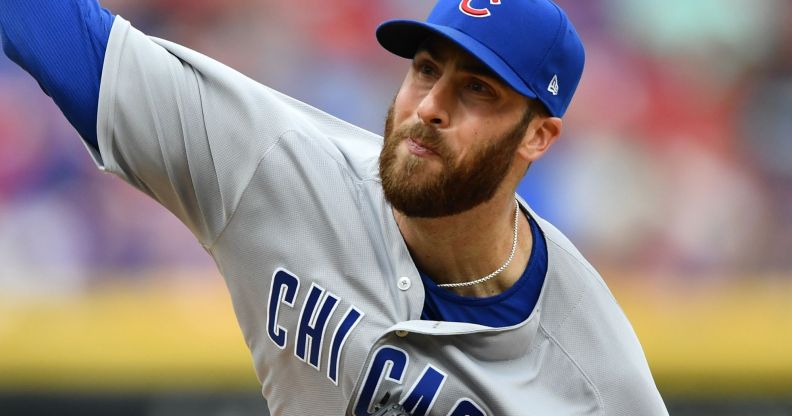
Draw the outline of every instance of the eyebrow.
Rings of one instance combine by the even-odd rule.
[[[494,71],[477,59],[465,59],[459,66],[459,70],[483,77],[490,78],[502,84],[505,83]],[[437,48],[432,42],[425,42],[417,49],[416,54],[423,52],[427,53],[432,59],[437,61],[441,60],[445,57],[446,53]]]
[[[461,64],[459,68],[461,71],[472,73],[472,74],[493,79],[499,81],[502,79],[497,75],[488,67],[477,61],[473,62],[466,62]]]
[[[416,51],[416,55],[421,52],[427,53],[432,59],[436,60],[440,60],[444,57],[439,50],[431,43],[425,40],[418,48]]]

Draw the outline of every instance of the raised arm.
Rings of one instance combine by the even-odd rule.
[[[102,8],[96,0],[0,0],[0,34],[5,54],[36,79],[45,93],[49,95],[87,143],[98,149],[97,130],[97,111],[103,62],[114,17],[110,12]]]
[[[116,175],[155,199],[185,223],[205,247],[212,246],[232,216],[254,174],[286,134],[295,130],[313,133],[300,135],[300,141],[310,137],[312,146],[321,146],[336,129],[346,131],[337,120],[296,100],[278,93],[212,59],[178,44],[145,35],[120,16],[114,16],[100,7],[96,0],[0,0],[0,25],[6,53],[33,76],[58,105],[85,140],[98,167]],[[269,169],[269,180],[279,184],[287,171],[282,167]],[[285,197],[272,191],[271,198]]]

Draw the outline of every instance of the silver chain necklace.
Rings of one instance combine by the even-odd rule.
[[[438,284],[437,287],[450,288],[465,287],[479,284],[487,281],[498,275],[505,270],[513,259],[516,252],[518,237],[519,211],[519,204],[515,199],[515,206],[513,241],[510,255],[503,265],[493,272],[485,276],[475,280],[461,283],[456,283]]]

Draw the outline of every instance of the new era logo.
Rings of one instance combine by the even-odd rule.
[[[559,92],[559,88],[558,79],[557,75],[554,75],[547,89],[550,92],[555,96],[557,96]]]

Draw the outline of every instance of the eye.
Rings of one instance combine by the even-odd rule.
[[[477,94],[484,95],[494,95],[494,90],[487,84],[482,81],[475,79],[471,79],[473,80],[469,81],[466,88],[471,91]]]
[[[437,71],[433,65],[426,61],[420,61],[415,64],[416,71],[420,74],[425,76],[432,77],[436,75]]]
[[[437,77],[437,70],[435,65],[430,61],[426,59],[416,59],[413,64],[416,72],[420,77],[424,77],[431,78]]]

